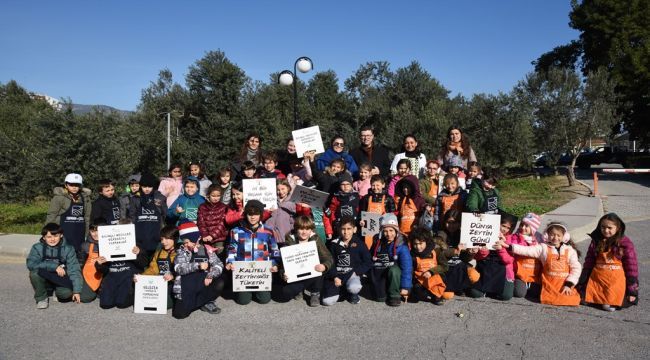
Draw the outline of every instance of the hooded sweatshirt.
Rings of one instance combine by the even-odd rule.
[[[183,184],[183,188],[186,183],[191,181],[195,183],[197,187],[197,191],[194,195],[189,195],[185,193],[182,194],[172,203],[167,212],[168,222],[175,222],[177,226],[181,219],[188,219],[196,223],[198,218],[198,207],[206,201],[200,194],[200,181],[195,177],[189,176]],[[184,210],[180,213],[177,213],[176,210],[179,205]]]

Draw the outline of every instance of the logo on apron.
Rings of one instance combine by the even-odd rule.
[[[338,255],[337,264],[340,266],[351,266],[351,258],[349,253],[344,253],[346,254],[340,254]]]
[[[112,210],[112,214],[114,219],[120,219],[120,211],[119,207],[113,207]]]
[[[75,216],[79,217],[83,215],[83,209],[84,209],[83,205],[72,205],[71,213],[74,217]]]
[[[142,215],[155,215],[155,210],[151,210],[144,208],[142,208]]]
[[[186,218],[191,219],[197,219],[198,217],[198,208],[190,208],[185,210]]]

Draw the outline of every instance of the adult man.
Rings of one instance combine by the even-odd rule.
[[[384,146],[378,143],[374,143],[374,132],[371,126],[363,126],[360,130],[360,146],[352,150],[350,154],[358,165],[365,163],[370,163],[373,167],[372,174],[380,174],[385,177],[390,176],[390,170],[391,160],[389,154],[389,150]]]

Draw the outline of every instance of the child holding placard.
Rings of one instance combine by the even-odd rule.
[[[444,304],[445,300],[443,296],[446,287],[442,277],[447,272],[448,266],[446,253],[449,251],[443,239],[439,237],[433,238],[428,230],[421,228],[416,228],[409,235],[409,240],[411,244],[411,256],[413,260],[414,272],[414,284],[412,292],[414,301],[430,301],[436,305],[440,305]]]
[[[287,234],[284,242],[284,246],[288,246],[305,243],[312,241],[316,243],[320,263],[313,270],[323,273],[327,272],[331,268],[333,263],[332,256],[326,247],[315,232],[315,225],[312,219],[303,215],[299,215],[295,220],[293,233]],[[282,292],[283,296],[287,301],[295,296],[303,293],[306,288],[310,293],[309,306],[314,307],[320,305],[320,292],[323,285],[323,275],[308,279],[284,284],[282,288]],[[281,278],[286,282],[286,277],[284,274]]]
[[[82,244],[81,257],[81,261],[83,261],[82,272],[84,282],[82,290],[80,294],[80,299],[82,303],[86,303],[94,301],[97,296],[97,292],[101,284],[103,275],[94,264],[98,261],[105,262],[105,258],[99,256],[98,231],[98,226],[107,225],[103,222],[90,224],[89,231],[89,235],[87,241]]]
[[[339,232],[340,236],[330,242],[328,247],[333,258],[333,265],[326,275],[323,294],[323,305],[329,306],[333,305],[339,300],[341,288],[344,287],[348,294],[348,301],[353,304],[358,304],[360,301],[359,293],[362,288],[361,277],[371,269],[372,265],[372,260],[368,249],[356,234],[356,222],[354,218],[348,216],[341,218]]]
[[[155,252],[151,260],[142,275],[156,275],[163,276],[164,280],[168,282],[168,293],[167,308],[170,309],[173,307],[173,296],[174,262],[177,252],[176,247],[179,237],[179,232],[177,228],[168,224],[167,226],[160,230],[160,243],[161,247]],[[148,260],[142,256],[138,256],[138,261],[143,262]]]
[[[638,265],[636,251],[633,243],[625,234],[625,224],[615,213],[609,213],[600,218],[597,228],[590,235],[592,239],[588,249],[580,282],[585,292],[585,302],[600,306],[604,311],[613,311],[617,308],[629,307],[638,303]]]
[[[514,269],[515,273],[514,291],[513,295],[520,298],[528,295],[533,298],[539,298],[539,293],[540,289],[539,284],[541,280],[541,263],[538,259],[517,255],[515,255]],[[537,231],[541,223],[541,219],[537,214],[531,213],[527,213],[520,222],[518,232],[507,237],[507,243],[525,246],[534,246],[542,242],[541,235]]]
[[[117,261],[108,261],[105,257],[101,256],[95,260],[94,264],[97,270],[102,273],[102,279],[99,291],[100,307],[104,309],[109,309],[114,307],[125,308],[132,306],[134,298],[133,276],[142,270],[139,266],[137,260]],[[139,255],[140,249],[137,245],[131,250],[134,254]]]
[[[48,223],[42,228],[40,241],[33,245],[26,260],[30,281],[34,290],[34,297],[37,309],[45,309],[49,307],[48,289],[53,289],[58,299],[63,300],[71,300],[79,304],[83,282],[76,252],[73,246],[65,244],[63,240],[63,230],[58,224]]]
[[[257,200],[249,200],[244,207],[244,219],[239,225],[230,231],[229,240],[229,253],[226,262],[226,270],[234,270],[233,261],[271,261],[272,265],[271,272],[277,272],[280,255],[277,243],[272,230],[261,223],[261,219],[265,205]],[[268,303],[271,299],[271,291],[262,291],[258,292],[234,292],[234,301],[241,305],[245,305],[251,302],[254,296],[259,303],[264,304]]]
[[[487,295],[497,299],[506,301],[511,299],[513,295],[515,277],[513,269],[514,258],[502,245],[496,244],[493,249],[480,248],[474,258],[477,262],[476,269],[480,275],[479,281],[473,285],[468,294],[474,298],[483,297]],[[506,242],[506,237],[511,234],[511,230],[517,222],[516,217],[506,214],[501,214],[500,231],[499,237],[502,242]]]
[[[172,312],[173,318],[182,319],[187,317],[198,308],[210,314],[217,314],[222,311],[216,304],[216,298],[222,293],[224,286],[224,281],[221,275],[223,271],[223,263],[214,253],[206,248],[200,238],[200,233],[198,227],[186,218],[178,225],[179,236],[183,244],[179,249],[174,260],[173,272],[176,276],[173,287],[175,301]]]
[[[367,195],[360,200],[360,211],[364,211],[382,215],[395,212],[396,208],[394,199],[385,191],[385,179],[380,175],[373,175],[371,178],[371,187]],[[364,241],[369,250],[372,245],[373,237],[369,235],[364,238]],[[366,225],[361,221],[360,226],[364,227]]]
[[[387,213],[380,218],[380,233],[375,236],[370,252],[372,256],[373,266],[369,273],[376,301],[381,302],[388,300],[388,306],[401,306],[401,297],[408,297],[412,284],[412,275],[413,269],[411,256],[403,234],[400,232],[397,217],[391,213]]]
[[[580,302],[580,296],[575,288],[580,276],[582,266],[578,260],[579,255],[565,225],[558,222],[551,222],[546,226],[545,234],[546,244],[540,244],[533,246],[509,245],[504,241],[500,241],[499,245],[512,248],[512,252],[516,255],[520,255],[539,259],[542,264],[540,302],[546,304],[565,306],[578,306]]]

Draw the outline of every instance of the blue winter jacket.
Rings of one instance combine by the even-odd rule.
[[[330,146],[316,161],[318,171],[324,171],[327,166],[329,166],[331,161],[335,159],[343,159],[346,165],[346,169],[356,178],[358,176],[359,170],[357,165],[354,159],[348,153],[344,151],[339,153],[335,152]]]
[[[373,264],[375,269],[387,268],[386,265],[391,266],[396,263],[399,267],[401,271],[400,286],[401,289],[411,289],[412,285],[413,261],[408,246],[404,243],[402,234],[398,234],[398,238],[393,242],[388,244],[384,237],[380,234],[375,236],[370,252],[372,256]]]
[[[197,191],[194,195],[190,196],[184,193],[178,196],[178,197],[167,210],[167,215],[168,223],[175,222],[177,226],[181,219],[188,219],[196,223],[198,218],[198,207],[205,202],[205,198],[200,195],[200,182],[195,176],[190,176],[183,182],[183,189],[188,181],[192,181],[197,184]],[[180,214],[175,211],[178,206],[184,209]]]

